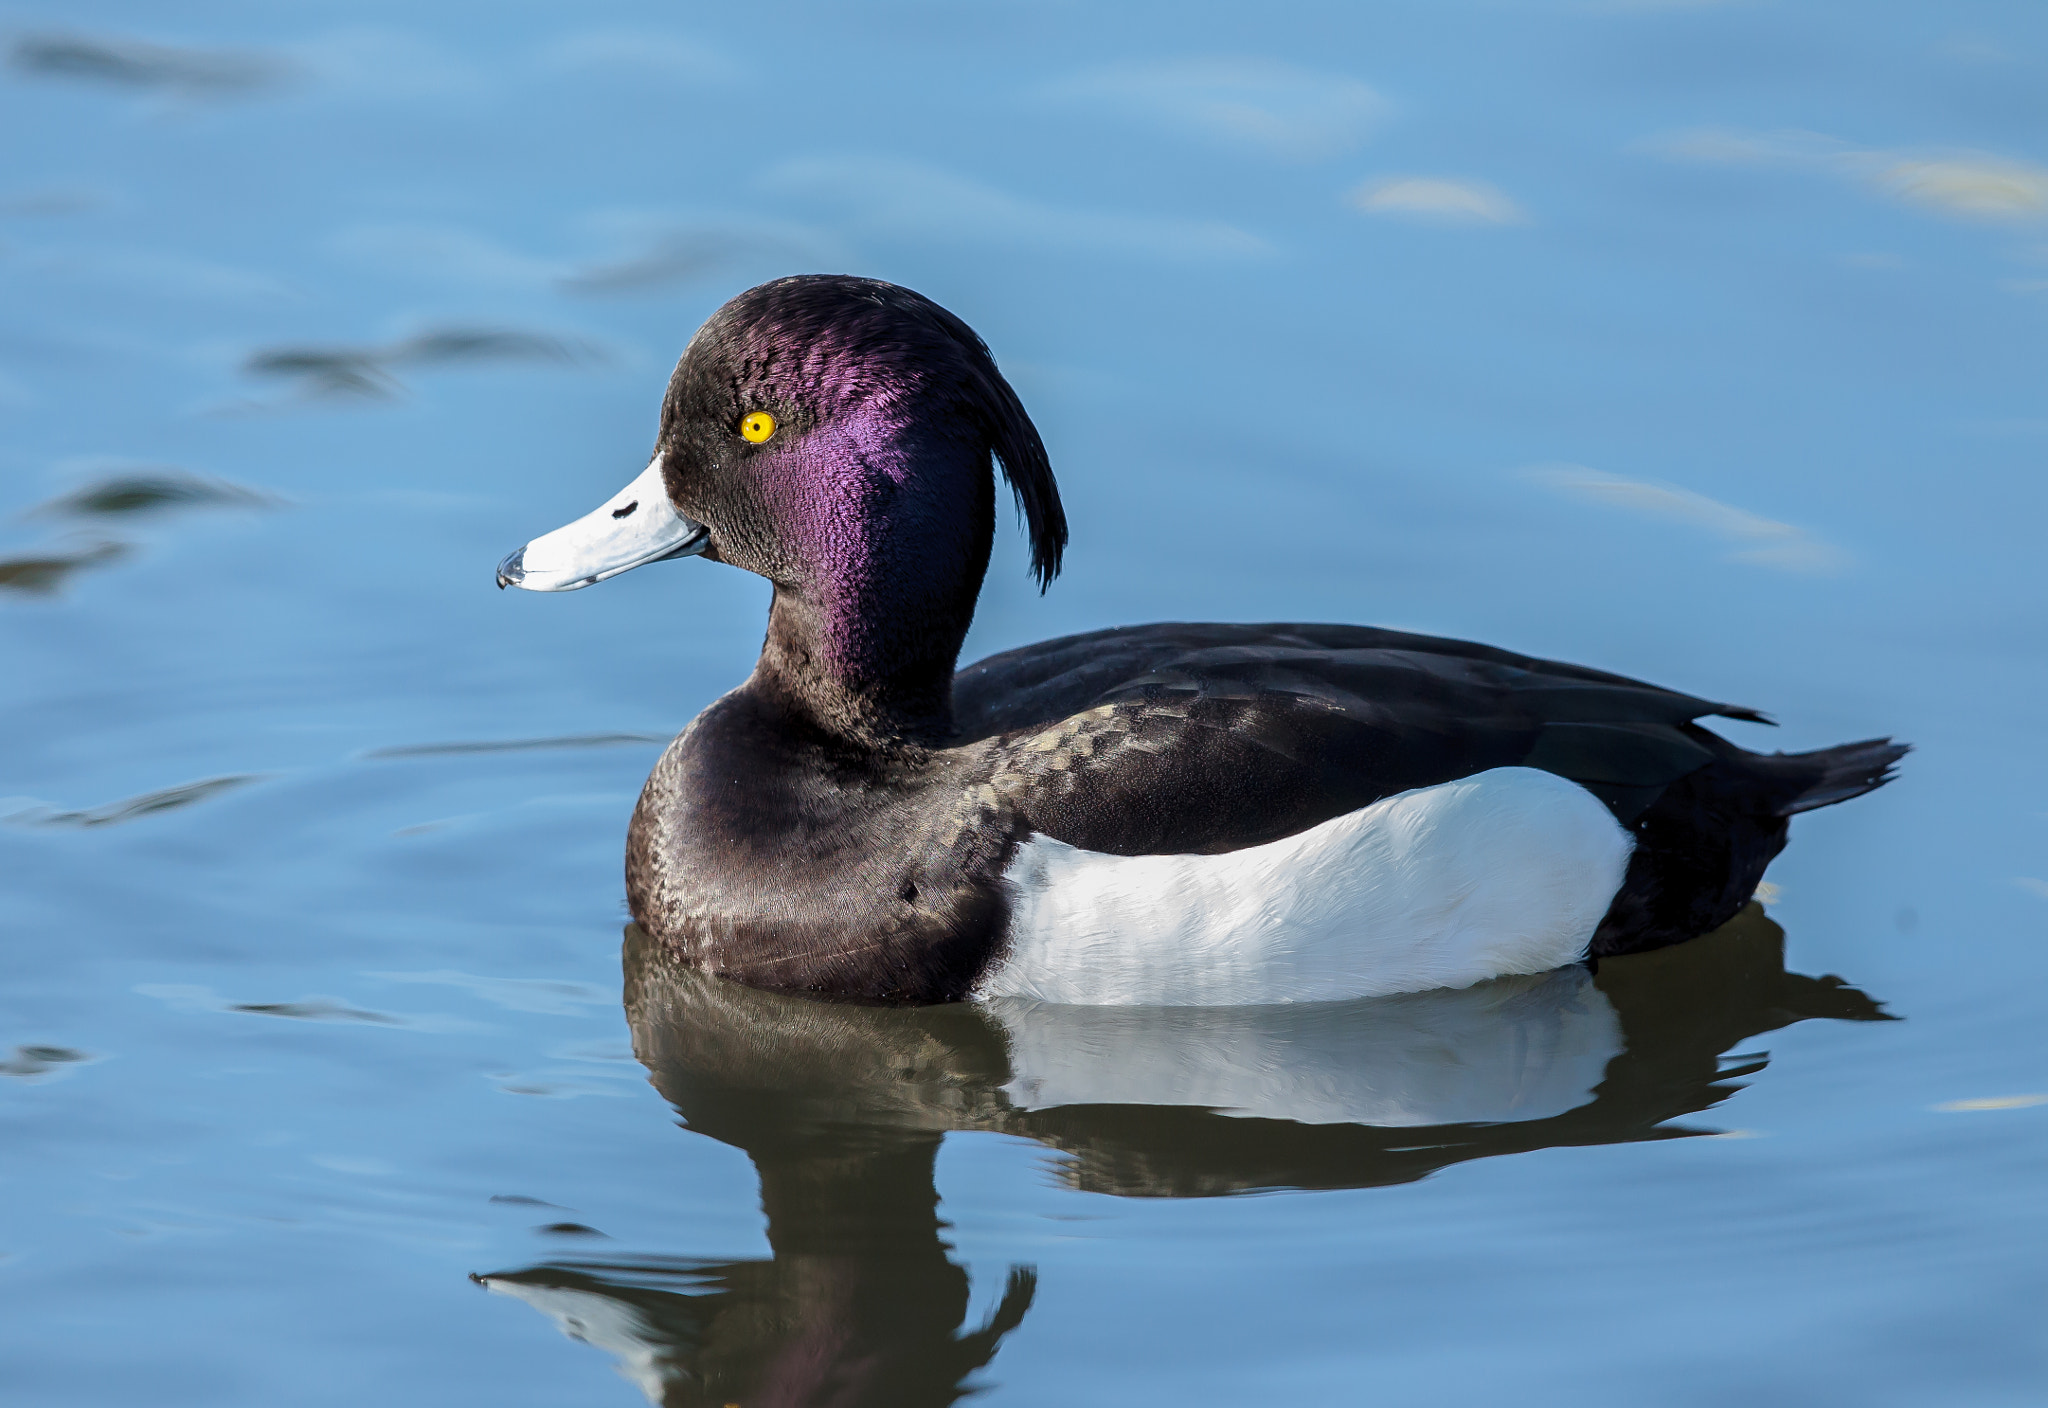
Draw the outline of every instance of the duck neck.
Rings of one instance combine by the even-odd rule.
[[[975,516],[976,529],[930,552],[891,552],[865,564],[862,571],[830,575],[803,585],[777,584],[762,653],[750,684],[756,694],[798,721],[855,747],[888,751],[939,747],[953,734],[953,676],[986,568],[993,529],[992,496]]]
[[[932,624],[921,630],[898,622],[866,621],[862,630],[850,630],[844,606],[793,589],[777,587],[762,653],[750,683],[755,694],[820,732],[866,748],[935,746],[952,734],[952,675],[965,629]]]
[[[776,589],[761,657],[751,684],[756,695],[801,723],[856,747],[887,750],[938,746],[952,734],[952,677],[988,564],[994,532],[994,486],[986,441],[961,434],[957,418],[939,418],[926,430],[906,430],[897,417],[853,424],[840,439],[815,436],[803,489],[772,508],[781,542],[795,549],[771,576]]]

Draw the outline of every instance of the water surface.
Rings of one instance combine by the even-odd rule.
[[[2048,1151],[2048,785],[2039,702],[2048,695],[2048,401],[2048,19],[2031,6],[1521,3],[1246,6],[890,3],[732,7],[193,3],[18,3],[5,9],[0,180],[0,1146],[0,1386],[19,1403],[943,1403],[970,1388],[1007,1403],[2030,1403],[2048,1392],[2041,1168]],[[1800,820],[1762,906],[1690,949],[1457,993],[1272,1012],[1089,1013],[1018,1005],[890,1013],[743,993],[671,970],[621,936],[624,820],[661,743],[749,668],[767,603],[760,582],[693,561],[551,599],[492,590],[505,551],[602,501],[644,464],[667,371],[696,323],[744,285],[801,269],[852,269],[919,287],[982,331],[1042,428],[1076,529],[1067,574],[1041,599],[1006,525],[968,652],[1151,618],[1353,620],[1488,640],[1763,708],[1784,726],[1726,725],[1745,746],[1803,748],[1890,732],[1918,745],[1895,786]]]

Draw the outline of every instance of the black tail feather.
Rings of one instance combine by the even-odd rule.
[[[1786,845],[1790,816],[1862,795],[1888,782],[1908,747],[1884,737],[1800,754],[1750,753],[1702,729],[1693,734],[1706,747],[1719,746],[1720,756],[1671,784],[1630,826],[1637,840],[1624,881],[1588,948],[1593,958],[1646,950],[1682,942],[1728,921],[1750,898],[1770,862]]]
[[[1892,780],[1897,763],[1910,751],[1910,745],[1893,742],[1890,738],[1878,738],[1787,757],[1786,761],[1810,764],[1816,774],[1798,793],[1778,806],[1778,815],[1789,816],[1845,801],[1869,792]]]

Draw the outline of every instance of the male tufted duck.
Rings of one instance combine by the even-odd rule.
[[[571,591],[656,560],[697,554],[763,575],[775,585],[765,644],[751,677],[700,714],[669,747],[644,787],[627,836],[627,897],[638,924],[688,962],[752,985],[917,1003],[1009,994],[1067,1003],[1222,1005],[1336,999],[1450,987],[1683,941],[1721,925],[1749,900],[1794,815],[1878,788],[1907,749],[1884,738],[1796,755],[1749,753],[1695,723],[1706,715],[1765,722],[1760,714],[1612,675],[1458,641],[1341,624],[1163,624],[1096,631],[1008,651],[954,672],[993,544],[993,454],[1018,501],[1041,588],[1059,572],[1068,526],[1040,437],[982,341],[957,317],[910,290],[860,277],[814,275],[773,280],[727,302],[693,337],[669,383],[653,460],[614,500],[506,558],[498,584]]]

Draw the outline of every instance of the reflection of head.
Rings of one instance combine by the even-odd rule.
[[[1029,1003],[886,1009],[754,990],[680,966],[636,929],[628,929],[625,996],[637,1054],[689,1127],[747,1151],[758,1167],[774,1260],[763,1263],[556,1264],[480,1279],[549,1313],[571,1333],[604,1346],[658,1403],[949,1404],[1029,1308],[1031,1273],[1014,1269],[1000,1304],[981,1328],[959,1336],[969,1284],[941,1241],[932,1163],[944,1131],[985,1129],[1033,1139],[1062,1152],[1074,1187],[1129,1196],[1209,1196],[1261,1189],[1362,1187],[1411,1181],[1459,1161],[1546,1147],[1663,1139],[1707,1132],[1666,1123],[1717,1105],[1763,1062],[1725,1071],[1716,1057],[1741,1040],[1810,1017],[1880,1020],[1877,1004],[1840,981],[1785,972],[1782,931],[1753,906],[1716,934],[1667,950],[1464,989],[1344,1003],[1246,1009],[1063,1008]]]
[[[660,1408],[713,1408],[736,1403],[772,1408],[815,1405],[942,1408],[967,1393],[961,1382],[991,1360],[1002,1338],[1020,1322],[1033,1297],[1034,1277],[1027,1269],[1013,1268],[999,1303],[980,1328],[954,1335],[967,1300],[967,1275],[939,1258],[938,1295],[922,1294],[918,1279],[874,1274],[820,1286],[834,1269],[779,1256],[772,1261],[553,1264],[476,1279],[492,1291],[521,1299],[550,1317],[565,1333],[613,1354],[620,1372]]]

